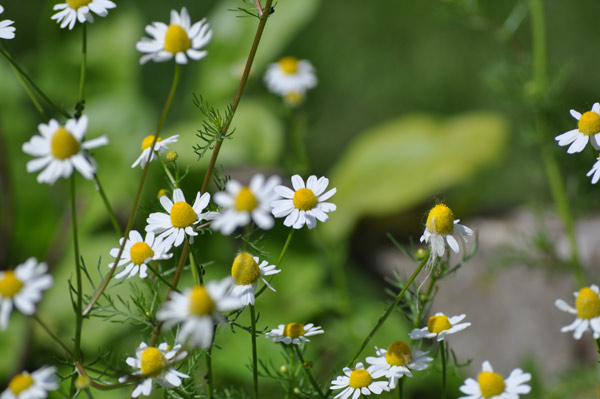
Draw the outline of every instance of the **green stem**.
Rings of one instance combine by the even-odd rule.
[[[81,346],[81,338],[83,319],[82,311],[83,303],[82,281],[80,261],[80,256],[78,238],[76,203],[76,186],[75,182],[76,174],[71,175],[71,220],[73,235],[73,241],[75,261],[76,285],[77,294],[76,305],[76,320],[73,355],[73,360],[77,362],[82,361]],[[71,391],[74,391],[74,383],[78,375],[74,375],[71,384]]]
[[[253,372],[254,397],[254,399],[259,399],[258,392],[258,362],[256,342],[256,320],[255,309],[254,305],[249,305],[250,309],[251,323],[251,330],[252,350]]]
[[[98,192],[101,197],[107,211],[112,224],[114,229],[116,233],[119,237],[123,237],[123,232],[120,227],[117,220],[116,216],[112,208],[97,174],[94,174],[94,179],[96,186]]]
[[[403,399],[404,397],[403,387],[405,378],[403,377],[398,380],[397,391],[396,389],[397,395],[397,399]]]
[[[206,379],[207,381],[207,397],[210,399],[214,398],[213,382],[212,363],[212,350],[214,342],[214,334],[217,326],[213,326],[213,341],[209,347],[207,351],[206,359],[207,371]]]
[[[280,267],[282,261],[285,254],[286,253],[289,246],[293,237],[295,229],[291,228],[290,229],[288,236],[280,254],[277,262],[275,266]],[[264,292],[267,287],[267,285],[263,285],[259,291],[255,294],[255,298],[256,298]],[[271,275],[268,280],[270,284],[275,275]]]
[[[85,90],[86,73],[87,51],[87,24],[83,23],[85,24],[81,24],[82,30],[82,47],[81,68],[80,75],[79,92],[78,96],[79,100],[76,107],[76,112],[75,117],[79,118],[81,115],[85,106],[84,94]]]
[[[598,354],[600,355],[600,339],[596,339],[595,342]]]
[[[302,367],[305,371],[307,376],[308,377],[311,384],[315,390],[319,395],[320,398],[324,399],[326,398],[324,394],[322,392],[318,384],[310,371],[310,369],[306,364],[300,349],[298,345],[292,344],[300,361],[302,365]]]
[[[73,356],[71,350],[57,335],[53,333],[49,327],[41,320],[37,314],[33,314],[31,317],[45,330],[48,335],[66,351],[69,355],[69,356]]]
[[[189,253],[190,267],[192,272],[193,280],[195,285],[201,285],[202,283],[202,277],[201,277],[197,267],[193,253],[190,249]]]
[[[151,272],[160,280],[172,290],[177,292],[181,292],[175,287],[159,273],[157,269],[155,269],[150,263],[146,264],[146,265]]]
[[[173,189],[179,188],[178,187],[177,180],[174,178],[171,172],[168,168],[168,166],[159,154],[157,152],[156,156],[160,162],[171,184]]]
[[[421,324],[421,320],[423,316],[423,313],[426,307],[429,300],[429,298],[437,280],[433,275],[433,273],[431,274],[429,284],[422,301],[422,305],[420,306],[418,311],[417,316],[414,321],[413,327],[416,328],[420,326]],[[419,306],[419,304],[417,301],[417,305]]]
[[[440,343],[441,360],[442,366],[442,394],[441,399],[445,399],[446,397],[446,355],[445,351],[446,351],[445,345],[443,339]]]
[[[42,106],[39,102],[35,95],[30,88],[24,78],[13,64],[11,64],[11,67],[21,85],[33,103],[38,112],[43,115],[46,115],[46,113]]]

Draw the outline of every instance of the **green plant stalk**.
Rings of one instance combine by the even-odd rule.
[[[178,188],[177,180],[174,178],[172,174],[164,160],[161,158],[159,154],[156,154],[156,155],[162,166],[171,184],[174,189]]]
[[[72,356],[72,352],[70,348],[55,334],[54,334],[48,326],[41,320],[37,314],[33,314],[31,317],[45,330],[48,335],[66,351],[69,355],[70,356]]]
[[[207,383],[207,397],[210,399],[214,398],[213,380],[212,365],[212,350],[214,342],[214,335],[216,328],[216,324],[213,327],[213,341],[209,347],[207,351],[206,359],[207,373],[206,377]]]
[[[294,234],[295,229],[291,228],[290,229],[286,241],[281,251],[277,262],[275,266],[278,267],[280,266],[284,256],[290,244]],[[261,288],[255,295],[255,299],[259,296],[266,290],[267,286],[266,284],[261,287]],[[270,277],[269,275],[269,284],[271,281],[275,275],[271,275]]]
[[[83,111],[84,107],[84,98],[86,75],[87,51],[87,24],[83,23],[85,24],[81,24],[82,30],[82,48],[81,69],[80,73],[79,96],[78,94],[79,102],[79,106],[77,110],[77,115],[76,117],[80,116]]]
[[[23,77],[19,72],[16,67],[12,64],[10,64],[19,82],[33,103],[35,107],[39,113],[45,116],[46,113],[42,106]]]
[[[435,284],[437,280],[434,276],[430,276],[430,281],[427,289],[423,298],[422,305],[423,306],[420,306],[418,311],[417,316],[414,321],[413,326],[415,328],[419,327],[421,324],[421,320],[423,316],[423,313]],[[417,304],[418,306],[418,301]]]
[[[396,391],[396,395],[397,399],[403,399],[404,397],[403,387],[405,378],[403,377],[398,380],[398,383]]]
[[[71,190],[71,221],[73,236],[73,241],[75,261],[76,285],[77,289],[76,310],[76,320],[73,355],[73,359],[76,363],[82,361],[81,346],[81,338],[83,319],[82,311],[83,303],[82,280],[80,262],[80,255],[78,239],[77,221],[76,202],[76,186],[75,182],[76,174],[71,175],[71,182],[70,186]],[[74,375],[71,384],[71,394],[73,394],[75,380],[78,376]]]
[[[94,179],[97,190],[105,206],[114,229],[116,233],[119,237],[123,237],[123,232],[120,227],[113,209],[104,190],[97,173],[94,174]]]
[[[181,292],[175,287],[159,273],[157,269],[155,269],[150,263],[146,264],[146,265],[151,272],[162,282],[172,290],[174,291]],[[158,263],[158,261],[155,262]]]
[[[446,399],[446,352],[445,354],[446,348],[446,344],[445,346],[443,339],[440,343],[441,360],[442,366],[442,395],[441,399]]]
[[[600,339],[596,339],[595,342],[598,354],[600,355]]]
[[[254,305],[250,304],[251,328],[252,353],[253,369],[253,377],[254,395],[254,399],[259,399],[258,390],[258,361],[256,341],[256,320],[255,309]]]
[[[202,279],[199,275],[197,267],[193,253],[190,249],[189,254],[190,268],[191,268],[193,279],[195,285],[201,285],[202,283]]]
[[[299,350],[299,345],[292,344],[297,355],[302,365],[302,367],[305,371],[308,378],[311,384],[318,394],[321,399],[325,399],[326,398],[324,394],[322,392],[318,384],[314,378],[308,367],[306,367],[304,359],[300,349]]]

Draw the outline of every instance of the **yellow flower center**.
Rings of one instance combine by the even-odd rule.
[[[578,122],[578,130],[582,133],[586,135],[591,136],[596,134],[600,132],[600,115],[591,111],[589,111],[584,113],[581,117]]]
[[[295,323],[290,323],[285,326],[283,331],[283,335],[292,338],[297,338],[301,336],[304,336],[305,332],[304,326],[303,324]]]
[[[79,375],[75,381],[75,385],[76,389],[80,391],[89,388],[91,384],[91,379],[83,375]]]
[[[51,140],[51,151],[54,157],[58,159],[66,159],[78,153],[80,148],[80,143],[76,140],[72,134],[63,127],[61,127],[56,130]]]
[[[446,205],[442,204],[438,204],[430,210],[427,220],[426,225],[429,231],[435,234],[441,234],[446,235],[452,233],[454,226],[454,217],[452,211]]]
[[[178,153],[174,151],[170,151],[167,155],[166,157],[169,162],[173,162],[177,160],[178,158]]]
[[[9,383],[9,389],[13,392],[14,396],[19,394],[31,386],[35,382],[28,372],[24,372],[13,377]]]
[[[293,203],[296,208],[302,210],[306,211],[314,208],[317,202],[317,198],[314,194],[313,191],[307,188],[303,188],[296,191],[293,198]]]
[[[191,41],[183,27],[179,25],[174,24],[169,26],[165,36],[165,50],[170,52],[174,54],[188,50],[191,46]]]
[[[130,257],[132,262],[137,265],[141,265],[145,263],[145,260],[154,256],[154,252],[148,244],[144,242],[138,242],[133,244],[130,250]]]
[[[232,266],[232,271],[231,273],[235,281],[236,285],[248,285],[253,283],[257,281],[260,276],[260,269],[257,263],[249,253],[245,252],[241,252],[235,259]]]
[[[405,342],[401,341],[394,341],[389,347],[386,352],[386,360],[389,365],[394,366],[404,366],[412,361],[412,355],[411,351],[409,347]]]
[[[576,299],[576,308],[578,317],[585,319],[591,319],[600,316],[600,297],[595,291],[588,287],[585,287],[580,290]]]
[[[13,271],[9,270],[4,273],[3,277],[0,281],[0,296],[6,298],[11,298],[15,295],[20,291],[24,284],[17,278]]]
[[[252,212],[258,205],[258,201],[248,186],[244,186],[240,191],[235,199],[235,208],[239,211],[245,211]]]
[[[358,389],[366,387],[370,385],[372,381],[372,378],[368,371],[363,369],[355,369],[351,374],[349,380],[349,385],[353,388]]]
[[[296,74],[298,70],[298,67],[299,61],[296,57],[288,56],[280,59],[278,62],[279,65],[285,74]]]
[[[189,307],[188,310],[190,314],[197,316],[201,316],[208,315],[212,314],[215,310],[216,306],[214,302],[206,290],[204,286],[198,285],[193,288],[190,293]]]
[[[183,228],[188,227],[192,225],[198,220],[198,217],[191,206],[187,203],[182,201],[180,202],[176,202],[171,209],[170,218],[172,225],[177,228]]]
[[[154,140],[154,135],[149,135],[143,139],[141,146],[141,150],[146,150],[144,149],[150,148]],[[156,140],[156,143],[161,142],[162,140],[159,136]]]
[[[162,371],[168,364],[167,360],[161,351],[154,347],[147,347],[143,352],[141,358],[140,366],[142,374],[152,377],[159,375]]]
[[[67,3],[70,8],[75,10],[79,9],[79,8],[87,5],[93,1],[91,0],[67,0]]]
[[[479,373],[478,380],[482,396],[487,399],[500,394],[504,392],[505,386],[502,376],[497,373],[484,371]]]
[[[438,334],[443,331],[450,329],[451,325],[446,315],[441,315],[439,316],[433,316],[429,318],[427,327],[429,332],[432,332]]]

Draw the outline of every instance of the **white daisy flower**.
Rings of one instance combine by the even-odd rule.
[[[135,398],[141,395],[148,396],[152,393],[152,381],[155,380],[164,387],[168,388],[179,387],[182,383],[180,378],[190,378],[187,374],[177,371],[172,365],[186,357],[187,351],[180,351],[182,345],[177,345],[172,348],[165,342],[156,347],[149,347],[146,343],[142,342],[136,351],[136,357],[127,357],[126,362],[129,366],[140,369],[132,374],[146,377],[136,386],[131,395],[131,397]],[[120,382],[127,381],[127,377],[120,377]]]
[[[238,309],[244,306],[239,297],[232,295],[231,288],[233,281],[231,277],[227,277],[220,281],[210,281],[205,285],[200,285],[184,290],[183,293],[172,292],[170,298],[157,313],[157,319],[164,322],[164,328],[168,329],[177,324],[181,324],[177,336],[177,342],[186,343],[193,347],[209,348],[212,343],[214,325],[225,321],[225,317],[220,313],[227,311]]]
[[[41,300],[42,296],[42,291],[49,289],[53,283],[52,275],[46,274],[48,267],[45,262],[38,263],[36,259],[32,257],[12,270],[0,271],[0,330],[6,330],[8,326],[9,317],[14,306],[25,315],[33,315],[35,312],[35,304]]]
[[[88,125],[88,117],[84,115],[77,119],[69,119],[63,128],[55,119],[50,120],[48,124],[38,124],[39,135],[34,135],[29,142],[23,144],[22,148],[24,152],[37,158],[29,161],[25,167],[29,173],[44,169],[36,178],[39,183],[53,184],[61,177],[66,178],[70,177],[74,168],[82,174],[85,179],[92,180],[96,170],[95,163],[87,151],[108,144],[107,136],[102,136],[91,140],[83,141]]]
[[[117,267],[125,267],[115,278],[120,278],[126,276],[130,278],[139,273],[140,278],[147,278],[147,263],[154,260],[170,259],[173,254],[167,254],[171,247],[164,247],[162,241],[155,239],[155,235],[151,232],[147,232],[145,241],[137,230],[130,230],[129,237],[125,245]],[[115,258],[119,255],[120,246],[110,250],[110,255]],[[109,269],[114,267],[114,262],[108,265]],[[122,245],[124,238],[120,238],[119,245]]]
[[[160,22],[155,22],[146,26],[145,30],[152,38],[143,37],[136,45],[136,49],[143,53],[147,53],[140,58],[140,65],[152,60],[158,62],[163,62],[175,57],[175,62],[179,64],[187,64],[189,58],[195,60],[199,60],[203,58],[207,55],[207,51],[201,49],[209,43],[212,37],[212,32],[205,18],[197,22],[192,25],[187,9],[183,7],[180,14],[175,10],[171,10],[170,21],[170,25]]]
[[[354,371],[347,367],[343,369],[345,376],[339,376],[331,382],[331,390],[343,389],[335,398],[347,399],[348,398],[356,399],[361,395],[379,394],[390,389],[388,381],[373,381],[383,376],[385,371],[372,366],[365,370],[363,363],[358,362]]]
[[[7,387],[0,396],[0,399],[46,399],[49,391],[57,390],[59,386],[56,376],[56,368],[53,366],[45,366],[30,374],[26,371],[16,375],[11,379]]]
[[[217,219],[213,221],[211,227],[225,235],[231,234],[237,227],[247,225],[252,220],[260,228],[264,230],[270,229],[274,226],[274,221],[271,212],[271,202],[279,197],[274,190],[275,186],[280,185],[280,179],[276,176],[272,176],[266,180],[262,174],[257,174],[252,177],[248,186],[244,186],[235,180],[231,180],[227,182],[224,192],[216,192],[213,197],[215,203],[224,209],[222,213]]]
[[[269,91],[282,96],[288,105],[293,106],[297,105],[303,101],[305,94],[308,89],[314,88],[317,84],[317,80],[314,68],[310,62],[306,60],[300,60],[294,57],[288,56],[282,58],[277,62],[269,65],[264,76],[264,81]]]
[[[94,19],[92,15],[92,11],[99,16],[104,17],[108,15],[108,9],[116,8],[116,4],[109,0],[68,0],[64,3],[56,4],[53,9],[59,11],[50,18],[61,24],[60,27],[64,28],[68,26],[70,30],[72,30],[76,22],[84,23],[87,22],[93,23]]]
[[[154,140],[154,135],[149,135],[143,139],[141,146],[142,153],[141,154],[132,165],[132,168],[136,167],[139,164],[143,169],[145,166],[150,152],[150,148]],[[163,140],[159,137],[157,138],[152,155],[150,155],[150,162],[155,159],[155,153],[162,154],[168,150],[168,144],[171,144],[177,142],[179,135],[175,135]]]
[[[409,346],[404,341],[395,341],[389,346],[387,350],[375,347],[378,357],[367,357],[366,362],[385,371],[385,376],[390,379],[390,388],[393,389],[396,387],[398,380],[404,376],[412,377],[411,370],[424,370],[433,359],[432,357],[426,356],[428,352],[416,350],[412,352]]]
[[[290,323],[286,324],[280,324],[278,328],[266,333],[266,338],[271,338],[273,342],[282,342],[287,345],[292,344],[300,345],[301,343],[310,341],[306,336],[310,336],[324,333],[323,329],[319,326],[315,326],[311,323],[305,325],[298,323]]]
[[[15,22],[11,20],[6,19],[8,20],[4,20],[0,21],[0,39],[13,39],[15,36],[15,27],[10,26]],[[0,14],[2,14],[4,10],[4,9],[0,4]]]
[[[438,313],[435,315],[430,317],[426,327],[419,329],[415,329],[409,334],[410,338],[414,340],[424,338],[436,338],[438,342],[444,340],[445,336],[451,334],[464,330],[472,324],[470,322],[460,323],[466,316],[465,314],[454,316],[449,318],[442,313]]]
[[[531,391],[531,387],[524,383],[531,380],[531,374],[525,373],[520,369],[513,370],[508,378],[504,379],[500,374],[494,372],[489,362],[485,361],[482,365],[482,372],[479,373],[477,380],[468,377],[459,389],[468,396],[459,397],[459,399],[518,399],[520,394],[526,394]]]
[[[583,333],[589,329],[593,332],[594,339],[600,339],[600,303],[599,288],[596,284],[588,287],[585,287],[574,293],[575,299],[575,309],[560,299],[556,300],[555,304],[560,310],[577,315],[575,321],[569,325],[562,328],[560,332],[565,332],[574,331],[574,339],[580,339]]]
[[[305,185],[304,180],[298,175],[294,175],[291,179],[294,190],[282,185],[275,187],[275,192],[285,199],[283,199],[271,202],[273,216],[278,218],[286,216],[284,221],[284,225],[296,229],[300,229],[306,224],[310,230],[315,227],[317,220],[325,222],[329,219],[328,212],[332,212],[336,210],[336,205],[325,201],[332,197],[336,192],[336,187],[326,192],[325,191],[329,182],[327,178],[323,177],[318,179],[313,175],[308,178]]]
[[[595,162],[592,168],[587,174],[586,176],[592,176],[591,182],[592,184],[596,184],[600,179],[600,155],[597,159],[597,162]]]
[[[451,250],[458,254],[460,249],[457,238],[461,238],[466,244],[467,240],[466,236],[472,236],[473,232],[471,229],[458,223],[459,219],[454,220],[454,216],[450,208],[443,204],[438,204],[431,209],[428,214],[425,231],[420,238],[420,242],[430,243],[432,256],[444,257],[446,244],[447,243]]]
[[[555,137],[555,139],[558,143],[559,146],[563,146],[570,145],[567,151],[569,154],[581,152],[585,147],[589,140],[596,150],[600,149],[600,103],[596,102],[593,106],[591,111],[588,111],[582,114],[574,110],[570,110],[570,114],[576,119],[578,120],[578,128],[564,133]]]
[[[268,261],[262,261],[259,266],[259,259],[246,252],[241,252],[234,260],[231,273],[234,280],[234,284],[232,290],[232,295],[240,297],[242,301],[243,305],[254,305],[255,299],[254,293],[256,289],[259,277],[273,292],[277,291],[262,277],[282,272],[273,265],[269,265]]]
[[[186,233],[190,238],[190,243],[193,242],[193,236],[198,235],[193,226],[206,218],[209,213],[202,213],[210,201],[210,194],[205,192],[202,196],[198,191],[194,204],[191,207],[186,201],[182,190],[178,188],[173,193],[173,202],[166,196],[160,197],[160,202],[167,213],[158,212],[150,214],[147,220],[148,225],[145,228],[146,231],[160,234],[157,239],[164,240],[164,247],[179,246],[182,244]]]

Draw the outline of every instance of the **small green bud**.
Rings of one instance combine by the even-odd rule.
[[[280,371],[281,373],[285,373],[289,370],[288,369],[287,365],[281,365],[280,367]]]
[[[168,161],[173,162],[177,160],[178,158],[178,153],[174,151],[172,151],[168,153],[166,157]]]

